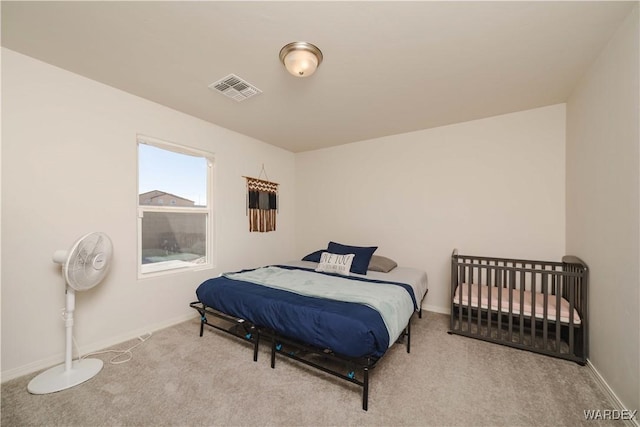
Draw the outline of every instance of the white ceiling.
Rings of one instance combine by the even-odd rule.
[[[266,1],[52,2],[2,1],[2,45],[81,75],[294,152],[299,152],[492,116],[566,101],[577,81],[594,60],[637,1],[499,2],[470,1],[350,2],[321,1],[281,2]],[[299,79],[288,74],[277,57],[281,47],[294,40],[315,43],[324,53],[324,62],[313,76]],[[208,88],[209,84],[233,72],[264,91],[259,95],[238,103]]]

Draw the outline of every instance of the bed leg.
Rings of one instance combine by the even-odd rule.
[[[367,411],[368,409],[368,403],[369,375],[369,371],[368,367],[365,367],[363,372],[364,376],[363,381],[363,410]]]
[[[258,352],[260,337],[260,330],[256,331],[254,346],[254,350],[253,359],[254,362],[257,362],[258,356]]]
[[[272,339],[271,356],[271,368],[274,369],[275,367],[276,346],[276,341],[274,336]]]
[[[410,353],[411,341],[411,319],[410,319],[407,326],[407,353]]]
[[[200,329],[199,336],[202,337],[203,335],[204,325],[206,322],[206,317],[204,311],[204,310],[200,312],[201,316]]]

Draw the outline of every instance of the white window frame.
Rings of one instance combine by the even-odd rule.
[[[216,256],[214,240],[214,183],[215,161],[213,153],[193,148],[143,135],[137,135],[136,153],[137,165],[136,195],[137,215],[137,273],[138,279],[142,279],[191,271],[197,271],[214,268]],[[140,205],[139,194],[139,167],[140,163],[139,148],[140,143],[176,153],[205,158],[207,162],[207,188],[206,192],[207,200],[207,207],[182,207],[169,205]],[[145,212],[178,213],[207,213],[206,230],[206,262],[198,264],[182,261],[166,261],[142,265],[142,219]]]

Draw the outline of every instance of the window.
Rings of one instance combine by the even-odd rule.
[[[213,239],[212,202],[213,158],[211,154],[146,137],[138,136],[138,264],[139,278],[167,271],[208,267],[213,266]]]

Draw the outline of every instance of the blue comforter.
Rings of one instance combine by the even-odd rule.
[[[338,354],[350,357],[382,356],[391,343],[389,332],[381,313],[371,306],[359,303],[306,295],[248,281],[232,279],[226,275],[205,281],[196,290],[197,299],[207,306],[236,317],[245,319],[256,325],[271,329],[283,335],[323,349],[329,349]],[[410,297],[413,306],[398,314],[400,318],[408,320],[413,312],[416,302],[410,285],[369,280],[357,277],[347,277],[351,281],[357,281],[360,287],[364,283],[372,287],[372,293],[376,293],[376,287],[385,286],[398,286],[404,289]],[[335,277],[335,275],[313,272],[321,277]],[[280,266],[289,269],[297,269],[292,267]],[[312,272],[313,270],[299,269]]]

